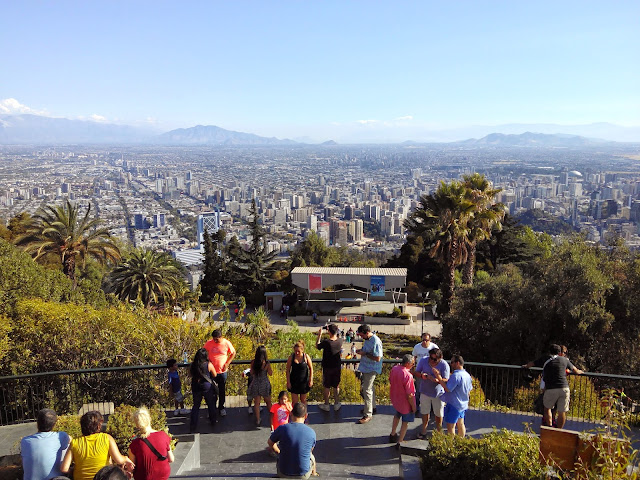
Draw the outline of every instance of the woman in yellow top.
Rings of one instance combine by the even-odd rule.
[[[80,419],[81,429],[83,436],[72,440],[61,466],[61,470],[63,474],[67,473],[74,462],[73,480],[92,480],[95,474],[103,467],[110,463],[121,464],[128,472],[133,470],[134,464],[128,457],[121,455],[114,439],[108,434],[100,432],[104,420],[102,415],[96,411],[91,411],[84,414]]]

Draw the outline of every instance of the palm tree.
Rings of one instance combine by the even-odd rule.
[[[173,303],[176,298],[184,293],[185,285],[181,271],[175,260],[168,254],[164,252],[136,249],[131,254],[115,267],[108,276],[106,289],[108,293],[113,293],[124,301],[140,300],[147,308],[152,302],[156,304],[165,302]]]
[[[502,226],[501,223],[505,213],[503,205],[494,203],[495,197],[502,189],[492,189],[490,183],[483,174],[473,173],[475,174],[463,176],[463,184],[467,190],[466,197],[474,204],[474,211],[473,215],[469,220],[469,234],[467,238],[467,255],[463,270],[462,280],[464,284],[471,285],[473,281],[476,257],[476,247],[478,241],[486,240],[490,238],[493,230],[500,230]]]
[[[83,216],[79,207],[66,200],[62,206],[47,206],[37,212],[28,226],[25,234],[16,239],[16,244],[24,247],[25,251],[31,253],[36,261],[45,262],[52,257],[60,261],[64,273],[76,286],[76,264],[78,260],[84,265],[88,256],[103,264],[108,261],[117,261],[120,257],[120,252],[107,228],[98,228],[101,222],[98,218],[90,218],[91,203]]]
[[[259,306],[254,312],[247,315],[244,323],[245,331],[247,335],[255,340],[259,343],[263,343],[271,332],[271,325],[269,316],[264,309],[263,306]]]
[[[443,268],[443,283],[442,287],[445,312],[449,310],[455,286],[455,270],[458,265],[465,263],[467,256],[467,239],[470,234],[469,221],[474,212],[474,204],[467,197],[467,188],[460,182],[453,180],[450,184],[442,182],[435,193],[422,196],[420,200],[420,208],[413,212],[404,224],[410,233],[422,236],[425,240],[425,245],[431,245],[429,255],[437,260]]]

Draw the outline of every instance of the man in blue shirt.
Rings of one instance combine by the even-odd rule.
[[[316,442],[316,435],[313,429],[304,424],[307,411],[305,404],[298,402],[293,407],[291,414],[291,422],[280,426],[272,433],[268,441],[269,447],[278,454],[277,469],[278,478],[286,478],[307,479],[312,475],[316,475],[315,467],[316,463],[312,452]]]
[[[383,350],[382,343],[378,337],[372,333],[369,325],[364,324],[357,328],[358,335],[363,339],[363,345],[361,349],[356,350],[356,354],[361,356],[358,369],[361,374],[361,394],[364,400],[363,417],[359,419],[357,423],[362,424],[369,422],[371,420],[375,406],[375,400],[374,383],[376,375],[381,374],[382,370],[382,360]]]
[[[57,432],[51,431],[57,421],[57,413],[50,409],[43,409],[38,412],[37,421],[38,433],[24,437],[21,441],[21,453],[24,472],[24,480],[48,480],[62,475],[60,468],[61,462],[70,443],[70,436],[64,432]]]
[[[445,392],[441,399],[446,403],[444,410],[444,420],[447,425],[447,430],[449,434],[454,435],[454,429],[457,425],[457,431],[459,436],[464,437],[466,432],[464,421],[465,413],[468,408],[470,395],[472,388],[472,380],[470,375],[463,369],[464,361],[461,355],[453,355],[450,363],[451,373],[449,379],[444,379],[436,369],[433,373],[438,383],[444,388]]]
[[[450,374],[450,368],[446,361],[442,359],[443,355],[440,349],[436,347],[430,350],[427,355],[420,360],[415,371],[415,377],[421,379],[420,388],[420,412],[422,416],[422,426],[417,438],[425,439],[431,408],[433,408],[437,430],[441,433],[445,405],[442,399],[444,393],[444,389],[437,380],[434,374],[434,369],[438,372],[442,379],[448,379]]]

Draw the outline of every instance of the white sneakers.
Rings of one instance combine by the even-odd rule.
[[[223,408],[219,411],[220,415],[220,416],[225,417],[227,414],[226,410]]]
[[[322,410],[326,412],[329,412],[330,410],[330,405],[328,404],[319,404],[318,407]]]
[[[334,406],[334,411],[336,411],[340,410],[341,406],[341,403],[335,403]]]
[[[254,410],[252,406],[249,406],[247,411],[249,415],[252,415],[254,412]]]

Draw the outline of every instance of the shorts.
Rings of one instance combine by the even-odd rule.
[[[174,392],[174,397],[175,401],[179,403],[183,402],[184,398],[184,397],[181,391],[177,391],[179,392]]]
[[[312,452],[310,455],[310,470],[305,474],[301,476],[292,476],[286,475],[281,472],[279,468],[279,465],[277,465],[277,477],[282,478],[289,478],[306,480],[310,478],[313,471],[315,467],[316,463],[315,457],[314,456]]]
[[[457,410],[450,405],[446,404],[444,410],[444,419],[445,423],[450,424],[456,424],[460,419],[464,419],[466,410],[460,410],[462,411]]]
[[[551,409],[555,406],[557,407],[557,411],[561,413],[569,411],[570,397],[570,390],[567,386],[563,388],[549,389],[545,390],[543,398],[543,404],[546,409]]]
[[[404,422],[413,422],[415,419],[415,414],[414,412],[410,412],[406,414],[399,413],[396,409],[395,416],[397,418],[401,418],[403,423]]]
[[[420,396],[420,411],[421,415],[429,415],[431,409],[433,406],[434,416],[442,418],[444,415],[444,411],[445,403],[438,397],[434,398],[421,393]]]
[[[341,367],[334,367],[332,368],[323,368],[323,384],[324,388],[338,388],[341,378]]]

